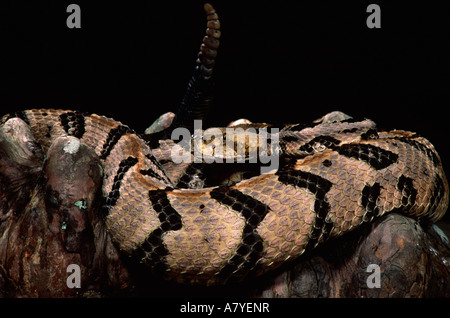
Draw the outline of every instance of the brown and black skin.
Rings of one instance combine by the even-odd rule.
[[[173,120],[169,128],[157,133],[150,135],[145,135],[142,137],[149,141],[152,148],[158,147],[158,140],[170,139],[172,131],[180,126],[188,129],[193,133],[193,128],[194,120],[203,120],[207,115],[211,107],[213,101],[215,84],[213,74],[221,36],[220,23],[218,15],[211,4],[205,3],[204,8],[207,18],[207,26],[206,33],[201,44],[194,72],[188,84],[184,97],[183,97]]]
[[[214,87],[213,70],[220,42],[221,33],[219,17],[213,7],[207,3],[204,7],[207,17],[207,25],[206,34],[203,39],[198,56],[194,73],[190,81],[185,95],[176,114],[174,121],[168,131],[169,132],[178,127],[185,127],[192,131],[194,120],[201,120],[205,118],[209,110],[213,100],[213,91]]]

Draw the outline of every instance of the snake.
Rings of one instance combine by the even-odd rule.
[[[181,283],[209,285],[223,284],[263,274],[293,260],[334,238],[344,235],[390,212],[399,212],[422,222],[434,222],[442,218],[448,208],[449,188],[440,157],[433,145],[423,136],[410,131],[381,129],[370,119],[356,119],[338,111],[330,113],[310,123],[288,124],[278,127],[241,121],[231,124],[228,128],[254,129],[257,133],[267,128],[275,130],[266,141],[267,152],[278,157],[278,168],[261,173],[258,164],[209,163],[201,162],[175,163],[171,156],[177,143],[168,136],[178,128],[192,129],[194,120],[204,118],[212,101],[213,69],[221,35],[219,17],[211,4],[205,4],[207,28],[192,78],[177,113],[162,117],[147,134],[138,134],[128,126],[107,117],[74,110],[32,109],[11,113],[2,117],[1,126],[17,119],[28,127],[35,140],[29,147],[40,147],[45,153],[58,138],[65,136],[75,138],[95,151],[101,163],[103,172],[102,196],[104,204],[103,217],[109,235],[119,250],[147,267],[154,275]],[[254,145],[245,137],[241,143],[245,149],[244,155],[248,160],[250,151],[263,148],[259,140]],[[210,140],[200,140],[200,152],[212,144]],[[227,154],[236,159],[236,147]],[[232,134],[222,127],[221,132]]]

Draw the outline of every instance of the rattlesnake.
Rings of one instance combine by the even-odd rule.
[[[253,274],[261,274],[299,256],[330,238],[340,236],[388,212],[399,211],[417,219],[433,222],[441,218],[447,209],[449,189],[439,156],[430,142],[416,133],[399,130],[379,130],[371,119],[356,120],[340,112],[333,112],[309,124],[284,125],[274,136],[279,142],[268,141],[269,151],[279,155],[278,169],[261,174],[246,166],[233,169],[219,182],[211,176],[231,164],[173,164],[169,155],[176,142],[161,137],[173,131],[175,127],[192,127],[190,122],[203,116],[210,101],[210,81],[220,34],[218,18],[212,6],[206,5],[208,29],[188,92],[172,124],[160,124],[151,136],[140,136],[123,123],[98,115],[65,110],[41,109],[28,110],[5,115],[0,122],[3,126],[14,120],[22,121],[31,131],[37,143],[29,142],[30,152],[41,146],[45,153],[55,140],[62,136],[72,136],[93,149],[102,162],[104,178],[102,188],[105,205],[104,219],[110,236],[120,250],[145,264],[157,275],[182,282],[209,284],[223,283]],[[231,126],[256,129],[273,128],[269,125],[244,123]]]

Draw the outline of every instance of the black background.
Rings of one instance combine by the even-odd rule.
[[[222,27],[222,39],[215,71],[216,85],[215,103],[206,124],[222,126],[235,119],[245,117],[255,122],[284,123],[309,122],[332,110],[340,110],[359,118],[364,117],[372,119],[381,127],[416,131],[430,139],[435,145],[443,159],[446,170],[450,171],[450,152],[447,145],[450,130],[448,120],[450,72],[449,64],[450,52],[448,48],[450,21],[444,2],[375,1],[381,8],[381,29],[369,29],[366,24],[368,1],[307,2],[293,1],[223,1],[211,1],[218,12]],[[192,73],[199,46],[205,30],[205,17],[201,1],[184,1],[87,2],[73,1],[81,6],[81,29],[69,29],[66,25],[68,1],[36,1],[32,2],[2,1],[0,7],[0,36],[2,57],[0,61],[0,108],[2,113],[32,108],[65,108],[97,113],[112,117],[141,132],[162,113],[176,110]]]

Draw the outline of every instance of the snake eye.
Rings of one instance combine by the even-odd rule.
[[[313,149],[317,152],[321,152],[327,149],[327,147],[321,143],[317,142],[315,144],[314,142]]]

